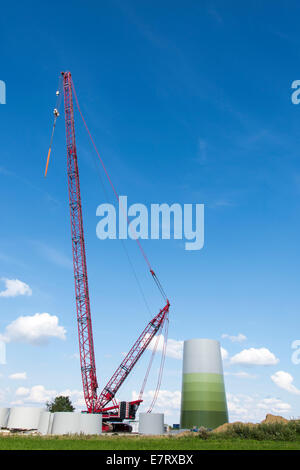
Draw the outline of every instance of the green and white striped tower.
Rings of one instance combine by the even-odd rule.
[[[223,373],[222,359],[219,341],[207,339],[192,339],[184,342],[181,408],[181,429],[189,429],[195,426],[199,427],[202,426],[212,429],[228,422],[228,415]]]

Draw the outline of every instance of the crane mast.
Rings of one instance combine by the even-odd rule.
[[[62,74],[63,78],[64,101],[67,151],[67,165],[71,229],[73,260],[74,270],[75,290],[77,317],[80,357],[82,379],[84,395],[89,413],[94,411],[97,398],[97,390],[98,386],[97,382],[92,327],[88,281],[86,259],[83,223],[80,186],[75,136],[74,116],[72,90],[72,80],[70,71]]]

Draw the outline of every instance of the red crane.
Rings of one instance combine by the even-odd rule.
[[[104,421],[128,418],[134,418],[136,410],[142,400],[127,402],[116,403],[115,395],[156,334],[162,327],[168,316],[170,304],[165,295],[160,284],[143,251],[138,240],[137,241],[150,269],[151,274],[166,300],[166,304],[144,329],[127,355],[99,395],[97,395],[98,384],[97,380],[92,327],[86,259],[80,186],[76,147],[72,88],[73,84],[70,72],[62,72],[65,116],[67,151],[67,165],[71,227],[76,306],[80,356],[80,361],[84,396],[88,413],[102,413]],[[47,160],[46,173],[48,168],[51,147],[50,147]],[[54,126],[58,115],[58,109],[54,110],[55,117]],[[112,401],[112,406],[106,407]]]

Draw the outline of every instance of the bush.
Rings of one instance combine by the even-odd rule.
[[[54,413],[55,412],[71,412],[75,411],[75,408],[74,408],[70,399],[68,396],[58,396],[51,402],[47,402],[46,405],[47,410]]]
[[[300,433],[300,423],[294,424],[271,423],[269,424],[248,425],[240,424],[235,424],[224,432],[219,434],[220,436],[225,437],[245,439],[264,440],[291,441],[295,440],[297,437],[297,433]]]
[[[300,434],[300,420],[294,420],[290,421],[287,425],[289,428],[293,430],[296,434],[297,435],[299,436]]]
[[[203,427],[200,427],[198,431],[198,437],[201,439],[205,440],[209,438],[211,433],[209,432],[207,428]]]

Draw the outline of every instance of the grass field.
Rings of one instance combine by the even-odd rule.
[[[6,436],[0,438],[0,450],[300,450],[300,439],[293,441],[282,441],[260,440],[217,437],[212,439],[204,440],[196,436],[182,437],[171,437],[155,438],[135,436],[125,437],[121,436],[79,437],[67,437],[14,436]]]

